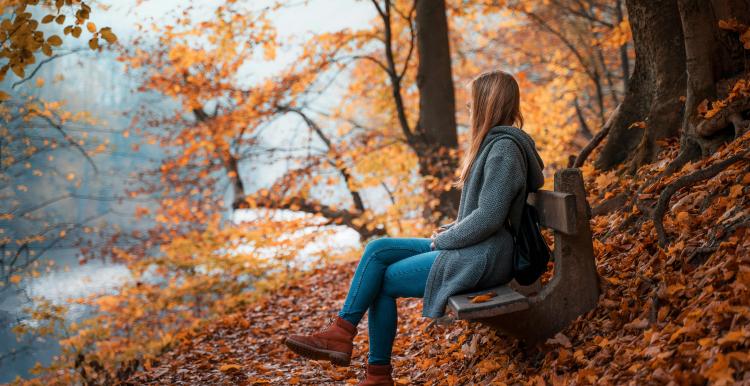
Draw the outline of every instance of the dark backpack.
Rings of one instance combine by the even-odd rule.
[[[511,223],[509,213],[507,222],[512,234],[514,243],[513,256],[514,279],[521,285],[529,285],[534,283],[547,269],[547,264],[551,258],[551,252],[544,238],[541,233],[541,227],[539,221],[539,216],[536,208],[528,204],[527,200],[529,191],[525,190],[520,198],[523,198],[523,206],[520,219],[518,226],[514,229]],[[515,138],[510,137],[518,147],[523,156],[524,152],[523,147],[517,142]]]

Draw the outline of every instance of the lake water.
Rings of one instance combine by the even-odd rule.
[[[39,296],[46,298],[57,304],[62,304],[67,299],[108,291],[113,291],[120,285],[130,279],[129,270],[123,265],[92,261],[80,266],[77,261],[76,250],[58,250],[54,257],[58,269],[31,280],[26,279],[19,284],[26,295],[22,294],[5,296],[0,304],[0,356],[16,350],[15,354],[0,361],[0,383],[10,382],[17,376],[28,377],[28,370],[32,368],[37,361],[43,364],[49,364],[54,356],[59,352],[59,347],[55,339],[46,339],[27,336],[20,343],[11,329],[24,316],[23,309],[28,305],[27,298]],[[78,320],[87,313],[83,305],[74,305],[69,309],[68,316],[69,320]],[[68,269],[63,268],[67,265]]]

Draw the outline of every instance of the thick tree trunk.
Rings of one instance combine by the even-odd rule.
[[[664,173],[669,173],[679,168],[686,162],[712,153],[722,144],[747,130],[749,124],[750,100],[741,99],[724,108],[712,118],[704,119],[699,112],[699,105],[725,98],[737,79],[747,76],[749,68],[746,51],[738,38],[741,31],[719,28],[719,22],[734,20],[745,26],[750,25],[750,0],[628,0],[627,4],[636,52],[636,63],[633,77],[628,87],[620,118],[614,125],[609,139],[596,162],[597,168],[608,169],[630,158],[632,169],[644,163],[652,161],[658,150],[657,139],[679,134],[678,128],[682,128],[680,154]],[[645,121],[645,129],[629,127],[632,123],[641,120]],[[679,96],[685,96],[684,109],[680,109]]]
[[[676,0],[626,0],[632,30],[636,57],[633,74],[628,82],[626,92],[619,115],[613,125],[607,142],[595,163],[596,167],[602,169],[609,169],[630,158],[634,167],[653,160],[659,149],[658,140],[665,137],[677,136],[682,116],[680,97],[684,94],[685,84],[685,56],[682,29]]]
[[[420,97],[419,106],[419,116],[412,145],[419,158],[420,171],[423,176],[433,176],[441,180],[452,178],[458,165],[457,157],[449,151],[458,148],[457,130],[455,116],[455,100],[451,67],[451,61],[446,10],[444,0],[417,0],[416,8],[417,46],[419,58],[417,80]],[[433,213],[454,219],[458,211],[460,192],[454,188],[447,191],[443,189],[431,189],[428,181],[428,197],[439,198],[438,208],[433,208],[428,205],[426,216],[439,223],[440,218],[433,218]]]
[[[678,0],[680,16],[685,29],[685,45],[688,77],[686,99],[686,109],[683,122],[684,132],[681,142],[681,155],[680,159],[683,163],[699,156],[704,156],[713,152],[722,144],[736,135],[736,122],[747,122],[741,117],[748,109],[747,103],[739,106],[727,106],[725,113],[729,118],[722,121],[708,122],[699,115],[698,107],[705,100],[712,101],[726,96],[737,77],[748,72],[746,52],[742,46],[737,32],[719,29],[719,20],[727,21],[733,18],[746,25],[750,25],[750,0]],[[715,127],[710,130],[700,130],[707,123],[712,123]],[[738,121],[732,117],[739,117]]]

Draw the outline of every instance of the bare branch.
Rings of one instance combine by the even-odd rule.
[[[27,81],[33,78],[41,67],[46,64],[56,59],[81,51],[86,50],[82,46],[81,48],[77,48],[65,53],[59,53],[45,59],[40,62],[28,76],[20,80],[15,82],[12,86],[13,89]]]
[[[98,174],[98,169],[92,158],[88,155],[85,149],[72,139],[65,131],[62,126],[45,115],[37,115],[46,121],[62,134],[65,140],[69,142],[72,146],[76,147],[79,151],[86,159],[90,163],[96,174]]]

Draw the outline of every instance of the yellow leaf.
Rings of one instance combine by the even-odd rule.
[[[73,35],[76,39],[77,38],[81,35],[82,30],[79,26],[75,26],[71,31],[72,37]]]
[[[96,32],[96,26],[93,22],[89,22],[88,24],[87,22],[87,30],[92,33]]]
[[[41,21],[44,25],[45,24],[52,22],[55,18],[55,16],[53,15],[47,15],[43,17]]]
[[[91,38],[88,43],[90,48],[93,50],[94,50],[98,49],[99,45],[98,44],[98,39],[96,38]]]
[[[12,66],[11,67],[12,71],[19,77],[22,78],[24,77],[25,71],[23,65],[17,64]]]
[[[47,43],[51,45],[52,46],[60,46],[62,43],[62,39],[57,35],[52,35],[47,39]]]
[[[16,274],[17,275],[12,275],[9,280],[10,282],[14,284],[18,284],[22,279],[22,277],[21,276]]]
[[[110,44],[111,44],[117,41],[117,38],[115,34],[111,32],[112,31],[108,28],[106,29],[102,29],[101,34],[102,38]]]
[[[97,299],[96,302],[99,306],[102,311],[106,312],[114,310],[119,304],[119,299],[115,296],[107,295],[109,296],[103,296]]]

